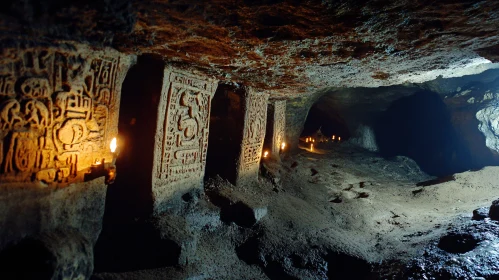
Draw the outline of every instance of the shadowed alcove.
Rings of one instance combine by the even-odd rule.
[[[406,156],[415,160],[423,171],[431,175],[442,176],[464,171],[478,167],[472,165],[470,152],[461,135],[458,134],[451,121],[451,115],[445,103],[437,94],[427,91],[419,91],[413,95],[394,101],[386,111],[381,114],[374,128],[377,145],[382,156],[389,157],[400,155]]]
[[[234,184],[236,180],[236,173],[235,171],[236,159],[240,152],[243,133],[244,112],[243,109],[244,104],[242,96],[243,90],[231,85],[219,84],[212,101],[210,116],[210,129],[205,174],[205,179],[216,177],[218,175]]]
[[[342,140],[347,140],[351,135],[346,122],[344,118],[333,108],[329,107],[329,104],[324,103],[321,99],[313,105],[310,109],[307,116],[301,136],[302,137],[312,136],[320,129],[323,134],[330,138],[333,134],[337,137],[341,137]]]

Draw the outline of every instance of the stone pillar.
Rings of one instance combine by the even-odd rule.
[[[109,148],[112,139],[118,136],[118,126],[121,86],[128,68],[134,63],[134,57],[124,55],[112,49],[97,49],[67,42],[61,45],[27,46],[20,48],[5,48],[0,50],[0,235],[0,251],[9,243],[14,243],[22,239],[56,231],[64,235],[66,231],[77,232],[76,241],[80,238],[87,240],[92,248],[101,230],[106,194],[106,186],[103,176],[115,156]]]
[[[237,186],[256,182],[260,165],[260,161],[262,156],[262,150],[265,136],[267,117],[267,103],[269,95],[265,93],[257,93],[249,87],[244,94],[244,113],[243,136],[240,154],[238,158],[236,166],[237,170],[236,185]]]
[[[201,189],[205,171],[206,157],[208,146],[211,101],[217,87],[217,81],[208,78],[167,67],[164,72],[163,84],[157,114],[156,131],[153,160],[152,181],[153,211],[158,213],[163,211],[167,202],[177,194],[182,194],[192,189]]]
[[[267,133],[265,139],[265,148],[269,150],[271,157],[275,159],[280,160],[281,145],[284,141],[287,145],[285,138],[286,114],[286,100],[281,100],[272,102],[268,107],[267,126]]]

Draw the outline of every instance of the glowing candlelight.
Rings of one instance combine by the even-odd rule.
[[[263,157],[266,158],[267,158],[267,157],[269,153],[268,151],[264,151]]]
[[[332,138],[332,140],[335,140],[335,135],[333,135]]]
[[[306,141],[307,144],[309,142],[309,138],[307,136]]]
[[[286,145],[285,141],[284,143],[283,141],[281,145],[281,150],[284,150]]]
[[[311,144],[310,150],[313,151],[313,144]]]
[[[112,139],[110,143],[110,149],[112,153],[115,153],[117,146],[117,141],[116,137]]]
[[[338,137],[338,141],[342,140],[341,139],[341,137]]]

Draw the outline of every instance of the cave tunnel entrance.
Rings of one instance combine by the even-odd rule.
[[[335,143],[339,138],[342,141],[349,139],[351,135],[344,118],[333,108],[329,107],[329,104],[325,103],[321,97],[309,110],[300,138],[313,137],[317,138],[317,132],[320,130],[329,143],[333,135],[335,136]],[[320,141],[318,138],[316,141]]]
[[[420,91],[412,95],[399,99],[393,102],[386,111],[379,116],[374,128],[377,145],[382,156],[389,157],[400,155],[409,157],[416,161],[422,170],[431,175],[438,176],[443,176],[476,168],[472,163],[469,149],[462,138],[457,132],[451,121],[451,115],[446,105],[438,94],[428,91]]]

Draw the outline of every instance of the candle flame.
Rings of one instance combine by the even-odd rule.
[[[333,135],[332,138],[332,140],[335,140],[335,135]]]
[[[284,150],[286,146],[286,143],[284,142],[282,142],[281,147],[282,150]]]
[[[313,150],[313,144],[311,144],[311,148],[310,148],[312,152]]]
[[[110,149],[113,154],[116,150],[117,146],[117,141],[116,137],[112,139],[110,143]]]
[[[338,141],[342,140],[341,139],[341,137],[338,137]]]
[[[269,153],[268,151],[264,151],[263,157],[266,158],[267,158],[267,157]]]

